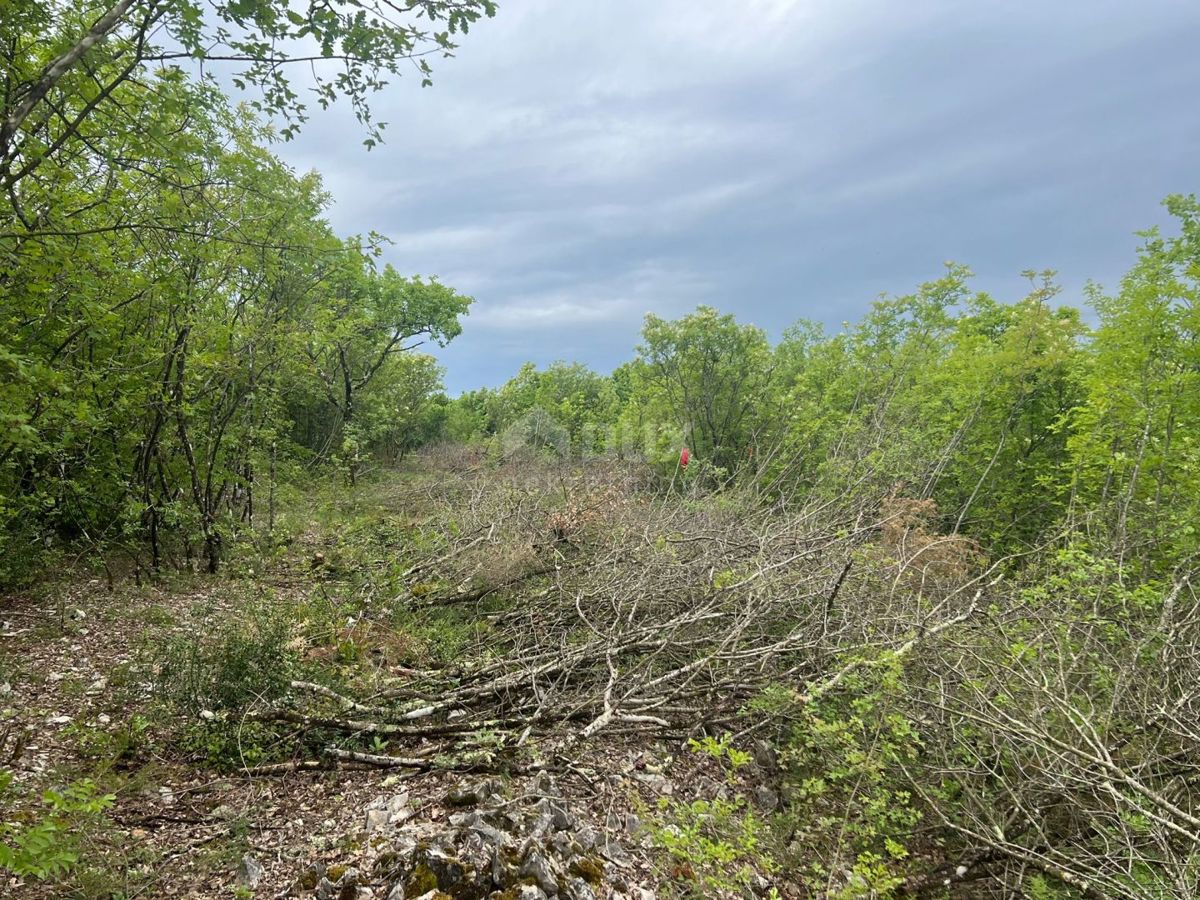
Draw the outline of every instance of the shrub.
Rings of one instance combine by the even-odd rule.
[[[163,648],[158,661],[158,683],[161,693],[180,709],[197,716],[207,712],[241,713],[257,700],[272,700],[282,695],[288,687],[294,661],[287,645],[291,635],[291,622],[274,610],[256,609],[244,620],[227,625],[210,638],[186,636],[172,641]]]
[[[287,691],[297,661],[289,645],[292,623],[276,611],[259,607],[243,620],[229,625],[210,638],[183,637],[169,643],[159,655],[157,687],[162,700],[189,717],[180,743],[185,750],[203,757],[218,767],[252,764],[264,759],[277,736],[270,726],[243,721],[245,712],[258,702],[276,700]]]
[[[788,856],[809,888],[820,895],[837,898],[888,897],[905,882],[912,830],[922,817],[907,781],[907,769],[917,757],[921,739],[896,702],[899,667],[886,667],[848,679],[843,689],[809,705],[801,703],[791,710],[793,725],[779,755],[788,810],[780,820],[792,838]]]
[[[28,877],[44,880],[60,877],[69,872],[80,860],[79,843],[84,834],[103,823],[103,813],[115,799],[114,795],[100,795],[93,781],[83,780],[71,784],[61,790],[48,790],[42,795],[47,814],[25,825],[0,822],[0,868],[22,878]],[[13,779],[11,773],[0,771],[0,796],[9,790]]]
[[[771,874],[777,867],[767,847],[770,829],[755,813],[744,795],[735,791],[731,797],[720,796],[683,802],[661,797],[651,830],[652,841],[672,859],[669,874],[673,883],[684,896],[707,897],[743,893],[754,881],[756,874]],[[729,788],[737,784],[736,771],[749,763],[750,755],[733,747],[729,735],[718,739],[710,737],[688,743],[692,751],[712,757],[721,765]]]

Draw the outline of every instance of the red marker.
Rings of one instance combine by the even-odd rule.
[[[679,464],[681,468],[687,468],[690,458],[690,453],[688,448],[684,446],[681,451]]]

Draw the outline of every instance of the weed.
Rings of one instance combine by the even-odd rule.
[[[656,846],[665,851],[671,861],[668,873],[671,884],[684,896],[697,898],[744,893],[758,874],[772,874],[778,867],[768,847],[770,828],[753,810],[745,797],[736,791],[731,797],[720,796],[683,802],[661,797],[649,831]],[[727,784],[735,784],[735,771],[749,763],[751,755],[733,747],[730,735],[719,738],[708,737],[688,743],[692,750],[717,760],[725,771]]]
[[[46,790],[41,799],[46,810],[44,815],[25,824],[0,823],[0,868],[22,878],[29,877],[39,880],[58,878],[68,873],[80,860],[80,842],[83,836],[103,824],[103,813],[115,799],[114,795],[100,795],[91,780],[80,780],[60,790]],[[0,770],[0,795],[12,788],[13,775]]]
[[[218,767],[252,764],[266,758],[279,737],[274,729],[264,724],[244,721],[244,714],[257,702],[270,702],[285,694],[297,664],[290,646],[291,622],[277,611],[258,606],[242,620],[228,625],[209,638],[181,637],[169,643],[158,656],[156,685],[160,699],[189,718],[179,743],[186,752],[203,757]]]

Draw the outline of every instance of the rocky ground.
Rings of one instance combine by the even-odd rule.
[[[697,778],[694,762],[675,742],[637,742],[626,736],[573,748],[570,764],[496,775],[358,770],[299,771],[259,776],[216,772],[184,757],[158,739],[172,724],[156,720],[147,650],[178,634],[205,627],[231,612],[226,582],[195,577],[173,586],[107,588],[101,580],[60,584],[54,589],[3,599],[0,623],[0,765],[14,774],[14,786],[0,802],[2,819],[20,823],[38,809],[40,791],[87,776],[116,796],[103,829],[90,835],[70,894],[95,897],[226,897],[231,896],[348,898],[643,898],[654,896],[660,874],[642,818],[658,798]],[[64,897],[62,886],[10,879],[0,890],[5,897]]]

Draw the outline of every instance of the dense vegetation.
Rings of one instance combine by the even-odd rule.
[[[1196,296],[1200,257],[1200,207],[1194,198],[1172,197],[1166,204],[1179,223],[1178,235],[1147,234],[1136,264],[1113,293],[1089,286],[1087,307],[1056,306],[1053,273],[1031,274],[1029,295],[1007,304],[971,288],[969,270],[955,266],[911,295],[881,300],[859,324],[829,336],[815,323],[800,321],[773,347],[762,330],[705,307],[672,323],[648,315],[636,358],[605,378],[579,365],[554,364],[541,373],[529,364],[503,387],[469,392],[448,405],[444,432],[453,440],[493,444],[498,451],[533,436],[562,455],[643,454],[666,474],[711,487],[752,486],[767,502],[852,493],[933,501],[945,530],[972,538],[993,555],[1024,553],[1065,532],[1115,557],[1123,568],[1144,577],[1165,575],[1194,557],[1198,544],[1194,526],[1200,494],[1193,432],[1200,417]],[[674,472],[683,445],[692,451],[687,471]]]
[[[64,538],[124,548],[140,567],[199,556],[215,572],[230,533],[266,512],[276,468],[314,459],[340,459],[353,477],[359,456],[381,448],[395,455],[409,448],[440,377],[431,359],[410,352],[424,340],[444,342],[456,335],[470,301],[447,287],[377,266],[381,236],[337,237],[321,216],[329,201],[316,174],[294,174],[265,148],[273,137],[254,110],[286,117],[289,136],[306,114],[286,76],[312,43],[327,62],[313,85],[323,106],[344,95],[370,125],[365,96],[409,60],[426,74],[429,49],[450,50],[450,34],[492,9],[490,3],[412,3],[410,25],[398,24],[388,5],[323,4],[302,16],[281,3],[152,2],[72,5],[29,1],[6,5],[0,29],[0,79],[4,84],[0,155],[0,518],[0,579],[13,579],[36,562],[32,549]],[[239,86],[259,89],[252,104],[233,109],[212,80],[186,77],[188,62],[233,65],[229,75]],[[420,30],[441,20],[448,32]]]
[[[441,768],[542,764],[535,743],[553,735],[572,745],[609,734],[682,737],[728,775],[720,795],[663,804],[652,830],[669,890],[701,896],[751,889],[812,896],[1194,897],[1200,895],[1200,626],[1195,588],[1200,533],[1200,201],[1170,197],[1171,230],[1149,232],[1121,284],[1089,287],[1080,306],[1060,306],[1052,273],[1029,273],[1029,295],[1006,303],[976,290],[959,265],[909,295],[883,299],[837,334],[802,320],[778,339],[707,306],[672,322],[648,315],[632,360],[605,375],[578,364],[526,365],[505,385],[446,398],[436,362],[418,348],[455,338],[472,301],[450,287],[380,264],[384,236],[333,234],[319,175],[294,173],[269,151],[307,116],[287,72],[311,60],[320,105],[347,98],[376,143],[367,97],[390,76],[452,47],[450,36],[493,10],[490,3],[355,4],[137,2],[76,6],[20,0],[6,5],[0,31],[0,586],[24,589],[58,562],[159,584],[182,572],[303,575],[297,593],[255,599],[223,627],[154,649],[154,714],[191,723],[163,726],[161,753],[228,770],[356,762],[430,768],[436,760],[402,755],[414,740],[446,740]],[[84,780],[47,798],[51,818],[0,825],[0,867],[28,878],[56,878],[80,861],[60,836],[101,815],[113,797]],[[183,66],[230,64],[229,79],[255,99],[235,107],[213,82]],[[305,496],[336,518],[315,539]],[[752,802],[748,771],[778,802]]]

